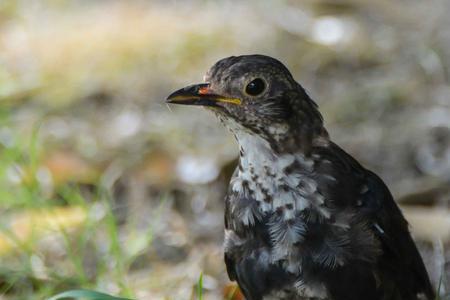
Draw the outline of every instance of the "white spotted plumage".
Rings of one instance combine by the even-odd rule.
[[[276,214],[276,221],[269,223],[269,234],[275,246],[272,251],[272,260],[277,261],[289,258],[289,249],[293,249],[294,244],[301,242],[306,230],[305,220],[299,217],[299,213],[312,206],[325,218],[329,217],[329,213],[323,205],[324,201],[323,196],[317,191],[317,185],[310,175],[314,161],[305,157],[302,153],[284,154],[275,154],[268,142],[259,136],[251,133],[248,129],[231,120],[226,120],[226,124],[234,134],[241,148],[240,162],[241,166],[236,176],[231,180],[231,190],[238,195],[237,199],[249,198],[248,192],[252,191],[251,197],[257,202],[257,206],[242,207],[238,202],[232,207],[232,211],[236,211],[235,215],[238,222],[245,226],[250,226],[264,214]],[[286,173],[287,168],[295,164],[302,173]],[[271,201],[266,201],[268,196]]]

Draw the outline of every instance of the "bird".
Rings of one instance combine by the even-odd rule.
[[[224,259],[229,278],[237,283],[247,300],[432,300],[435,294],[422,259],[409,231],[408,224],[385,183],[376,174],[362,166],[359,162],[330,139],[317,105],[292,75],[286,66],[277,59],[265,55],[255,54],[228,57],[220,60],[211,67],[204,77],[204,83],[190,85],[174,92],[165,99],[167,103],[202,106],[212,111],[234,136],[239,147],[239,158],[236,169],[230,181],[225,201]]]

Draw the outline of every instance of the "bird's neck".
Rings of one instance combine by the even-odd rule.
[[[265,169],[265,173],[269,172],[271,174],[265,174],[268,175],[286,174],[285,168],[289,166],[294,160],[298,159],[305,161],[310,159],[309,153],[305,153],[303,148],[299,147],[294,150],[290,149],[287,151],[279,151],[282,150],[288,150],[280,148],[284,145],[277,145],[277,149],[273,143],[281,142],[277,140],[269,140],[258,135],[247,132],[235,132],[235,136],[239,146],[239,160],[241,169],[252,171],[255,169]]]
[[[257,128],[257,133],[253,130],[246,128],[240,124],[232,120],[220,118],[225,125],[234,135],[239,145],[241,151],[249,153],[255,152],[256,158],[252,157],[253,162],[258,157],[262,159],[269,159],[286,154],[290,154],[304,156],[310,156],[311,150],[314,146],[326,146],[330,143],[328,134],[326,130],[323,126],[304,126],[296,124],[273,124],[267,128]]]
[[[307,155],[299,147],[297,151],[281,153],[276,151],[268,140],[260,136],[247,131],[240,131],[232,130],[238,142],[240,150],[239,169],[237,176],[231,184],[233,191],[245,197],[249,197],[254,199],[259,203],[259,207],[262,212],[266,212],[275,211],[280,208],[284,210],[283,214],[286,219],[292,218],[298,211],[302,211],[310,205],[308,198],[312,197],[316,190],[316,184],[313,179],[304,174],[310,174],[313,172],[314,164],[313,158]],[[303,197],[298,197],[294,194],[299,191],[303,193]]]

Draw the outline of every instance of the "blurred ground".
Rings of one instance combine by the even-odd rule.
[[[200,81],[208,67],[222,57],[248,53],[268,54],[283,61],[321,107],[329,132],[335,141],[384,179],[406,212],[434,283],[442,279],[442,293],[450,292],[450,25],[448,1],[370,1],[366,0],[318,1],[70,1],[66,0],[14,1],[2,0],[0,4],[0,215],[0,299],[42,299],[61,290],[82,287],[143,299],[192,299],[199,275],[204,274],[205,299],[224,299],[230,291],[222,260],[222,198],[237,152],[233,139],[208,112],[194,108],[167,107],[163,100],[174,89]]]

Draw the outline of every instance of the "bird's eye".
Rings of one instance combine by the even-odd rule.
[[[248,83],[245,89],[245,91],[248,95],[252,96],[256,96],[260,94],[265,90],[266,86],[265,81],[259,78],[257,78]]]

